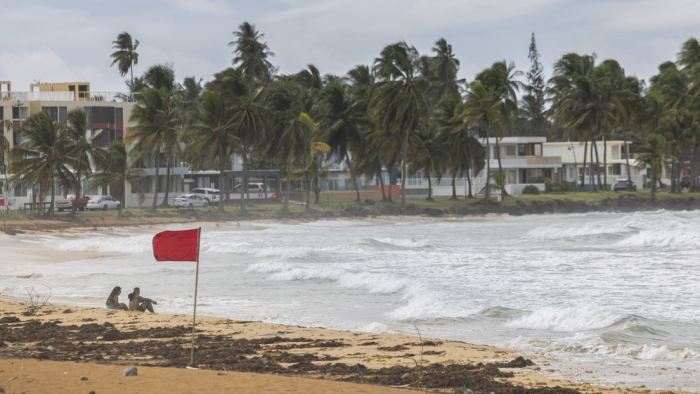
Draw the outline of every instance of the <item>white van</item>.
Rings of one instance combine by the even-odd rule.
[[[246,196],[250,195],[250,199],[265,199],[265,191],[267,188],[267,197],[270,198],[271,194],[269,188],[262,183],[248,183],[247,193],[244,193],[244,198],[249,198]],[[236,185],[231,193],[231,199],[237,200],[241,199],[241,193],[243,193],[243,185],[241,184]]]
[[[204,188],[196,188],[192,190],[191,189],[190,194],[196,195],[205,200],[211,205],[215,205],[219,203],[220,199],[220,192],[218,189]]]

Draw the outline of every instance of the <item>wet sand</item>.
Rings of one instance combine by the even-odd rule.
[[[43,308],[34,316],[25,316],[28,304],[0,300],[0,381],[7,393],[122,392],[272,392],[276,391],[358,393],[390,393],[403,389],[459,394],[470,388],[475,393],[535,393],[628,392],[632,390],[604,388],[550,379],[542,373],[548,366],[534,364],[511,351],[490,347],[401,335],[340,331],[234,320],[202,316],[197,319],[195,364],[198,370],[185,369],[190,361],[192,316],[115,311],[99,308],[86,308],[51,305]],[[139,372],[137,377],[122,377],[120,372],[130,366],[136,366]],[[47,350],[51,345],[56,351]]]

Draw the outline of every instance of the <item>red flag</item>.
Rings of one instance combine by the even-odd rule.
[[[0,199],[0,207],[4,207],[5,205],[5,199]]]
[[[198,229],[193,230],[179,231],[167,231],[156,234],[153,239],[153,250],[154,256],[157,261],[197,261],[198,243]]]

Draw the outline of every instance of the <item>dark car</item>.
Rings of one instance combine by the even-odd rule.
[[[623,190],[627,190],[629,186],[630,182],[632,190],[637,190],[636,185],[633,183],[626,179],[620,179],[614,184],[613,189],[615,191]]]
[[[680,180],[680,185],[681,189],[686,188],[690,188],[692,181],[692,177],[690,176],[682,176]]]

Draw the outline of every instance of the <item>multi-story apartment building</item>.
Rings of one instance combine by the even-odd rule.
[[[98,129],[104,130],[98,142],[99,146],[107,146],[111,141],[123,139],[134,104],[132,97],[128,94],[109,92],[92,92],[88,82],[47,83],[30,84],[30,91],[12,91],[10,81],[0,81],[0,119],[12,121],[13,128],[7,130],[0,128],[0,131],[16,149],[21,144],[22,139],[17,131],[28,117],[42,111],[46,113],[56,122],[66,123],[66,113],[75,108],[82,107],[86,110],[89,134]],[[8,200],[10,209],[22,208],[25,203],[38,200],[38,186],[17,185],[5,193],[4,178],[0,181],[3,185],[0,197]],[[88,181],[83,185],[87,189],[95,189]],[[102,195],[110,192],[108,187],[100,191]],[[118,190],[111,190],[112,194],[119,195]],[[57,195],[62,195],[57,189]]]

